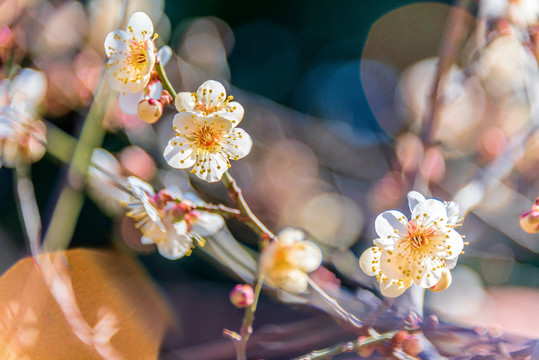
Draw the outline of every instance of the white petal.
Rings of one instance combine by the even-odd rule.
[[[426,199],[423,195],[416,191],[410,191],[407,195],[408,202],[410,210],[410,213],[413,213],[415,206],[421,202],[426,200]]]
[[[199,103],[203,104],[209,109],[213,108],[223,103],[226,99],[226,91],[224,87],[220,82],[212,80],[208,80],[199,87],[197,91],[197,95]]]
[[[397,279],[406,277],[407,272],[410,268],[410,259],[403,256],[397,251],[382,251],[382,254],[380,258],[380,268],[383,273],[388,277]]]
[[[424,257],[419,265],[416,263],[412,263],[412,271],[411,276],[414,283],[419,286],[423,288],[428,288],[433,286],[441,279],[443,269],[441,260],[437,258]]]
[[[225,172],[228,170],[229,164],[228,160],[220,153],[212,154],[214,153],[205,152],[202,157],[199,157],[192,172],[196,174],[199,178],[208,182],[216,182],[220,180]]]
[[[462,238],[460,234],[452,229],[445,235],[450,236],[445,238],[445,249],[443,250],[445,253],[445,258],[449,259],[453,259],[459,256],[463,249],[464,243]]]
[[[379,274],[380,270],[380,263],[381,249],[375,246],[374,246],[365,250],[359,259],[359,265],[363,272],[369,276],[374,276]]]
[[[305,238],[305,233],[301,230],[290,227],[287,227],[279,232],[277,238],[278,236],[278,242],[281,244],[290,245],[297,242],[303,241]]]
[[[380,284],[380,288],[382,295],[392,298],[397,297],[401,295],[411,286],[412,282],[410,278],[406,278],[401,281],[394,279],[389,279],[382,274]]]
[[[158,100],[160,99],[163,89],[162,83],[159,81],[154,81],[156,82],[152,82],[149,87],[149,92],[148,96],[151,98]]]
[[[387,246],[391,246],[402,236],[407,235],[406,225],[408,222],[406,216],[399,211],[395,210],[389,210],[391,211],[386,211],[378,215],[375,221],[375,230],[380,238],[380,245]]]
[[[201,236],[210,236],[215,234],[221,230],[224,226],[224,221],[222,217],[218,215],[202,212],[199,218],[193,223],[191,232],[195,233]]]
[[[447,223],[451,225],[454,225],[460,222],[460,214],[459,207],[458,203],[452,201],[450,202],[444,202],[446,209],[448,219]]]
[[[137,115],[137,110],[138,104],[143,98],[143,91],[133,93],[131,92],[119,93],[119,99],[118,97],[120,107],[123,112],[127,114],[133,115]]]
[[[193,146],[189,140],[182,136],[176,136],[170,140],[164,151],[163,155],[168,164],[172,167],[182,169],[188,168],[192,167],[195,163],[197,158],[196,156],[196,152],[193,152]]]
[[[301,270],[306,273],[314,271],[319,267],[322,262],[323,255],[320,249],[317,245],[310,241],[302,241],[293,244],[286,254],[288,262],[297,268]]]
[[[252,142],[251,138],[245,130],[238,128],[234,128],[225,135],[222,140],[221,144],[226,151],[229,158],[234,160],[238,160],[248,155],[252,148]]]
[[[199,131],[199,126],[195,115],[189,112],[180,112],[174,116],[173,120],[173,124],[174,130],[183,134],[190,134]]]
[[[446,259],[446,268],[450,270],[454,268],[456,266],[458,259],[458,257],[456,257],[452,259]]]
[[[176,109],[180,112],[185,111],[193,111],[195,107],[195,101],[193,93],[187,92],[182,92],[178,93],[175,99],[175,105]]]
[[[129,36],[125,31],[121,30],[117,30],[109,33],[106,38],[104,44],[106,55],[109,57],[117,53],[128,49],[127,43]]]
[[[10,90],[12,98],[12,103],[21,102],[25,111],[35,112],[35,107],[42,101],[45,94],[47,86],[47,79],[44,73],[33,69],[25,68],[16,76],[12,83]]]
[[[142,236],[141,239],[141,243],[145,245],[151,245],[156,243],[150,238],[146,236]]]
[[[416,221],[418,225],[422,225],[426,227],[435,226],[441,228],[445,226],[447,222],[447,213],[446,208],[442,202],[436,199],[428,199],[416,205],[412,214],[412,219]]]
[[[218,116],[226,119],[232,122],[233,127],[237,126],[241,121],[244,115],[244,109],[242,105],[237,102],[230,102],[221,110],[213,113]]]
[[[135,194],[140,198],[145,198],[149,195],[150,196],[154,196],[155,194],[153,187],[149,184],[138,178],[134,176],[129,176],[127,179],[127,183],[130,188],[133,192]]]
[[[151,20],[148,15],[143,12],[135,12],[130,18],[128,22],[127,28],[127,32],[131,34],[133,38],[139,41],[144,41],[149,39],[153,36],[154,32],[153,24]]]
[[[168,46],[163,46],[157,53],[157,61],[163,66],[165,66],[169,61],[172,55],[172,51],[170,47]]]
[[[294,268],[288,268],[286,269],[278,269],[274,270],[273,278],[276,282],[277,286],[288,292],[294,293],[298,294],[306,291],[308,287],[308,277],[305,273],[298,269]]]

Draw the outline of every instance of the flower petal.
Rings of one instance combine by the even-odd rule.
[[[192,232],[204,237],[205,236],[210,236],[215,234],[219,232],[224,226],[224,221],[222,217],[218,215],[204,212],[201,212],[201,214],[195,222],[193,223],[191,231]]]
[[[196,156],[196,152],[193,152],[193,145],[185,137],[181,136],[176,136],[170,140],[164,151],[163,155],[168,164],[172,167],[182,169],[188,168],[192,167],[195,163],[197,158]]]
[[[444,258],[449,259],[453,259],[459,256],[463,249],[464,243],[462,238],[460,234],[455,230],[451,229],[450,231],[446,233],[444,254]]]
[[[305,238],[305,234],[302,230],[296,229],[292,227],[287,227],[279,232],[278,236],[278,242],[281,244],[290,245],[297,242],[303,241]]]
[[[380,263],[381,249],[375,246],[374,246],[365,250],[359,259],[359,265],[363,272],[369,276],[374,276],[380,274]]]
[[[416,205],[412,213],[412,219],[415,220],[418,225],[422,225],[426,227],[434,226],[440,228],[446,227],[447,219],[447,213],[445,205],[440,201],[436,199],[428,199]]]
[[[137,12],[130,16],[127,26],[127,32],[131,34],[134,39],[141,42],[149,39],[153,36],[154,32],[153,24],[151,20],[148,15],[143,12]]]
[[[165,45],[157,52],[157,61],[163,66],[165,66],[169,61],[172,55],[172,51],[170,47]]]
[[[307,273],[314,271],[319,267],[322,262],[323,255],[320,249],[317,245],[310,241],[299,241],[301,242],[294,243],[286,253],[286,257],[289,263],[295,267]]]
[[[175,115],[173,119],[173,126],[174,130],[183,134],[187,134],[188,135],[198,131],[199,129],[199,125],[197,121],[196,115],[190,112],[181,112]]]
[[[452,201],[450,202],[444,202],[446,209],[448,219],[447,223],[450,225],[455,225],[459,223],[461,219],[460,216],[459,206],[458,203]]]
[[[390,279],[383,275],[382,275],[380,279],[380,290],[383,296],[392,298],[397,297],[401,295],[411,286],[412,282],[411,278],[399,279]]]
[[[221,104],[226,100],[226,91],[224,87],[220,82],[213,80],[208,80],[201,85],[198,89],[196,94],[197,94],[198,101],[200,104],[204,104],[207,109],[212,109]]]
[[[138,104],[143,98],[143,91],[133,93],[131,92],[122,93],[124,92],[119,93],[118,101],[121,109],[124,113],[132,115],[137,115],[137,110]]]
[[[226,152],[229,158],[234,160],[238,160],[248,155],[252,148],[252,140],[245,130],[238,128],[234,128],[226,134],[223,138],[221,142],[222,147]]]
[[[198,176],[201,179],[208,182],[215,182],[220,180],[222,176],[228,169],[230,164],[226,158],[220,153],[213,153],[205,152],[203,155],[198,157],[195,166],[191,172]]]
[[[195,104],[194,93],[186,92],[182,92],[178,93],[175,99],[175,105],[176,109],[180,112],[187,111],[193,111],[195,107]]]
[[[106,55],[110,57],[117,53],[128,49],[127,43],[129,36],[125,31],[121,30],[117,30],[109,33],[106,38],[104,44]]]
[[[416,191],[410,191],[407,195],[408,202],[410,210],[410,213],[413,213],[415,206],[421,202],[425,201],[426,199],[423,195]]]
[[[382,254],[380,258],[380,268],[384,275],[388,277],[397,279],[406,277],[409,273],[410,267],[410,263],[411,259],[401,255],[401,253],[396,251],[386,250],[382,250]]]
[[[135,195],[141,199],[146,198],[149,196],[154,196],[155,194],[153,187],[149,184],[138,178],[134,176],[129,176],[127,179],[127,183],[130,190],[132,190]]]
[[[289,292],[298,294],[306,291],[308,287],[308,275],[302,271],[296,268],[290,267],[280,267],[273,270],[272,275],[273,279],[278,287],[284,290]]]
[[[245,112],[243,106],[237,102],[229,102],[223,109],[214,113],[216,115],[226,119],[232,122],[233,127],[237,126],[243,118]]]
[[[443,268],[443,264],[441,260],[436,257],[432,258],[428,257],[424,257],[419,264],[415,263],[412,263],[411,274],[412,279],[415,284],[423,288],[429,288],[435,285],[440,279],[442,275]]]
[[[379,245],[385,247],[393,246],[398,239],[402,236],[407,235],[406,223],[407,225],[407,219],[405,215],[399,211],[395,210],[390,210],[382,213],[376,218],[375,223],[375,230],[380,238]]]

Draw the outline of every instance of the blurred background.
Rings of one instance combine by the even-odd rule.
[[[501,324],[507,331],[530,338],[539,337],[539,324],[528,321],[539,305],[539,240],[519,227],[519,215],[530,208],[538,194],[539,136],[534,115],[537,101],[528,85],[530,53],[529,39],[523,40],[496,17],[480,12],[480,1],[459,1],[467,10],[451,11],[451,1],[338,1],[330,3],[307,1],[203,1],[115,0],[73,1],[3,0],[0,4],[0,55],[3,79],[16,64],[44,71],[48,84],[40,112],[47,123],[49,145],[65,133],[78,137],[92,100],[103,86],[101,116],[104,130],[102,147],[117,157],[106,165],[124,175],[134,174],[158,187],[187,182],[187,174],[169,169],[160,155],[170,136],[174,109],[168,108],[159,123],[150,125],[120,111],[115,96],[101,80],[105,58],[103,42],[108,32],[123,27],[133,11],[146,11],[154,22],[158,47],[168,44],[176,54],[165,67],[177,91],[193,91],[208,78],[228,83],[228,92],[247,110],[242,125],[255,141],[252,154],[231,168],[255,214],[274,232],[291,225],[305,229],[324,250],[327,273],[318,275],[352,293],[359,289],[377,290],[371,279],[362,274],[356,260],[376,236],[373,225],[375,216],[388,208],[407,212],[406,193],[414,189],[445,201],[456,200],[468,214],[461,232],[470,243],[453,274],[453,285],[444,292],[427,296],[427,305],[444,320],[466,325]],[[69,248],[120,248],[134,255],[156,284],[173,312],[177,330],[168,334],[160,356],[167,359],[226,358],[232,348],[221,336],[223,327],[239,328],[242,312],[230,306],[227,294],[239,279],[216,260],[199,251],[179,261],[165,260],[151,247],[140,245],[140,235],[118,207],[103,201],[103,185],[93,185],[90,178]],[[0,169],[0,270],[2,274],[29,253],[18,217],[12,169]],[[67,166],[60,161],[72,148],[67,145],[32,165],[32,175],[45,232],[65,180]],[[301,324],[304,331],[319,313],[302,305],[284,306],[272,296],[263,295],[255,326],[275,324],[268,332],[298,332],[286,324]],[[443,43],[457,39],[443,87],[443,105],[429,126],[429,101],[442,41],[452,27],[462,31]],[[334,334],[288,349],[268,339],[260,356],[289,358],[345,336],[331,320],[319,318]],[[191,177],[191,183],[205,201],[230,203],[221,184],[204,184]],[[228,227],[237,239],[256,249],[256,239],[244,225],[229,220]]]

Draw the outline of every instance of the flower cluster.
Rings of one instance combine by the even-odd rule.
[[[436,291],[442,291],[451,284],[451,276],[449,270],[453,268],[463,248],[464,243],[462,237],[454,228],[459,224],[460,220],[458,205],[454,202],[442,202],[436,199],[427,199],[417,192],[413,191],[408,194],[408,201],[412,216],[409,221],[404,214],[395,210],[385,211],[375,219],[375,229],[379,238],[374,240],[375,246],[369,248],[361,256],[359,262],[361,269],[368,275],[377,277],[383,295],[389,297],[395,297],[400,295],[413,284]]]
[[[307,290],[308,286],[308,273],[315,271],[320,265],[322,261],[322,253],[318,246],[312,242],[305,239],[305,235],[302,231],[290,228],[281,231],[278,235],[277,239],[268,245],[263,251],[259,263],[260,271],[264,276],[265,282],[272,287],[280,288],[291,293],[301,293]]]
[[[177,191],[165,190],[155,193],[151,186],[138,178],[132,176],[127,179],[127,186],[133,196],[125,205],[129,210],[127,214],[136,221],[136,225],[142,233],[141,243],[146,244],[156,244],[159,252],[163,257],[173,260],[190,254],[194,245],[192,240],[196,240],[203,245],[201,237],[216,234],[224,225],[224,220],[219,216],[203,211],[196,210],[193,203],[185,199],[181,199],[181,195]]]
[[[36,112],[37,107],[42,100],[46,90],[46,76],[41,72],[29,69],[24,69],[11,82],[7,79],[0,82],[0,166],[14,167],[18,164],[36,162],[42,158],[46,150],[46,128],[44,123],[37,117]]]
[[[217,182],[230,167],[229,159],[236,160],[243,158],[249,153],[252,147],[252,141],[249,135],[242,129],[236,127],[242,120],[244,113],[244,109],[239,103],[231,101],[233,97],[227,97],[225,87],[217,81],[210,80],[203,83],[195,93],[182,92],[178,94],[175,101],[176,108],[180,112],[173,118],[173,128],[177,135],[170,140],[164,151],[164,156],[169,165],[175,168],[185,169],[193,167],[191,172],[207,182]]]

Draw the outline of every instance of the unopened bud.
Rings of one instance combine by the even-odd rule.
[[[159,120],[163,112],[163,107],[162,103],[158,100],[151,98],[147,99],[144,99],[139,102],[137,108],[137,113],[140,118],[145,122],[149,124],[152,124]]]
[[[168,105],[168,104],[172,103],[173,99],[172,97],[167,90],[163,90],[161,94],[161,96],[159,100],[162,104],[164,106]]]
[[[373,344],[369,345],[361,345],[369,338],[365,336],[359,336],[357,340],[359,347],[357,351],[357,353],[360,357],[365,358],[370,357],[373,353],[375,349],[375,347]]]
[[[439,281],[433,286],[428,289],[431,291],[436,292],[440,292],[446,289],[450,286],[452,281],[452,277],[450,271],[447,269],[443,269],[441,277]]]
[[[533,234],[539,232],[539,197],[535,203],[532,207],[530,211],[523,213],[520,218],[520,225],[523,230],[529,233]]]
[[[234,287],[230,293],[229,297],[231,302],[235,307],[240,308],[244,308],[249,306],[253,304],[254,298],[254,292],[252,287],[247,284],[243,285],[239,284]]]
[[[417,336],[413,335],[409,335],[408,338],[405,339],[402,344],[402,350],[407,354],[411,356],[416,356],[422,352],[423,351],[423,347],[421,341],[421,339]]]
[[[422,329],[423,329],[424,332],[435,331],[436,331],[439,325],[439,321],[437,316],[435,315],[431,315],[426,319],[424,320]]]
[[[391,349],[396,349],[394,348],[401,349],[402,349],[402,345],[405,339],[406,340],[410,335],[405,331],[398,331],[398,332],[394,334],[391,340]]]

